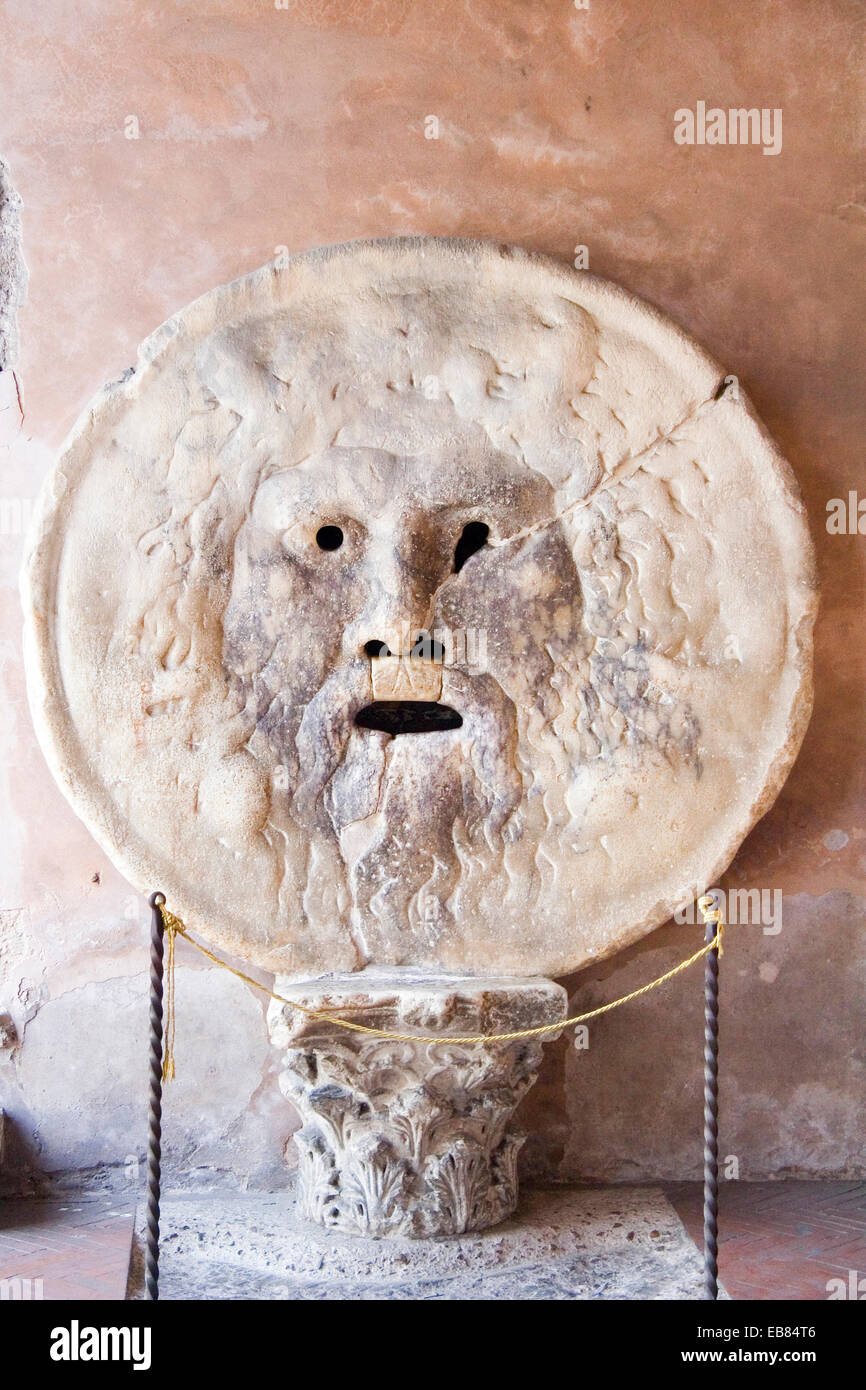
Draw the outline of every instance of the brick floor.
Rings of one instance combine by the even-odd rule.
[[[720,1195],[720,1276],[732,1298],[742,1300],[822,1300],[827,1298],[829,1279],[866,1278],[866,1182],[731,1182],[722,1184]],[[70,1198],[63,1200],[17,1200],[0,1203],[0,1298],[27,1296],[28,1284],[3,1286],[2,1280],[42,1281],[29,1284],[29,1295],[51,1300],[109,1300],[125,1298],[134,1212],[132,1205],[105,1198]],[[665,1184],[665,1191],[695,1243],[700,1247],[702,1190],[698,1183]]]
[[[744,1300],[822,1300],[828,1298],[827,1281],[842,1278],[847,1284],[851,1270],[866,1279],[866,1182],[779,1181],[775,1182],[723,1182],[720,1191],[719,1218],[719,1273],[732,1298]],[[702,1246],[702,1190],[700,1184],[666,1184],[664,1189],[694,1241]]]
[[[0,1299],[34,1297],[49,1300],[117,1300],[125,1297],[135,1206],[102,1198],[71,1198],[64,1200],[8,1200],[0,1203]]]

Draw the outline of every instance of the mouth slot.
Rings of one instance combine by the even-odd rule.
[[[376,701],[362,708],[354,718],[357,727],[379,730],[393,736],[400,734],[423,733],[459,728],[464,723],[459,713],[449,706],[435,702],[423,701]]]

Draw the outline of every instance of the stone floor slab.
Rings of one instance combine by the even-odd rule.
[[[481,1300],[698,1299],[701,1295],[701,1258],[667,1198],[657,1188],[525,1189],[515,1217],[490,1230],[431,1240],[371,1239],[329,1233],[297,1217],[292,1192],[277,1194],[235,1193],[167,1194],[162,1203],[161,1299]],[[137,1272],[129,1296],[141,1296],[141,1246],[144,1218],[143,1207],[137,1220]]]

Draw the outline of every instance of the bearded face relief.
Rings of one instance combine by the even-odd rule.
[[[254,726],[247,747],[270,775],[270,822],[290,838],[296,828],[338,852],[351,894],[353,928],[366,956],[379,957],[392,937],[407,942],[407,953],[428,952],[453,926],[468,854],[501,873],[505,846],[525,833],[524,793],[532,787],[531,756],[520,749],[533,715],[558,747],[565,774],[570,749],[551,728],[559,704],[551,684],[581,641],[581,586],[568,541],[554,513],[554,492],[545,478],[470,438],[415,457],[362,448],[332,448],[262,482],[236,542],[231,596],[223,619],[226,666],[237,684]]]
[[[429,240],[349,245],[265,270],[201,299],[145,343],[134,376],[107,390],[70,442],[47,489],[26,583],[30,695],[46,753],[66,793],[122,869],[143,890],[161,886],[174,909],[213,942],[285,975],[383,964],[494,974],[563,973],[639,937],[712,882],[782,784],[807,722],[814,586],[804,514],[788,471],[744,401],[716,392],[724,373],[671,325],[612,285],[503,248]]]

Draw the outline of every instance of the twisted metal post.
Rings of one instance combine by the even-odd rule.
[[[164,894],[155,891],[149,899],[152,912],[150,962],[149,1065],[149,1107],[147,1161],[147,1218],[145,1283],[147,1301],[158,1301],[160,1196],[161,1190],[161,1124],[162,1102],[164,925],[160,908],[165,902]]]
[[[718,1199],[719,1187],[718,1164],[718,1050],[719,1028],[718,1002],[719,952],[717,947],[708,952],[705,958],[704,1062],[704,1176],[703,1180],[704,1300],[718,1299]],[[703,909],[706,926],[706,941],[711,942],[716,934],[720,912]]]

